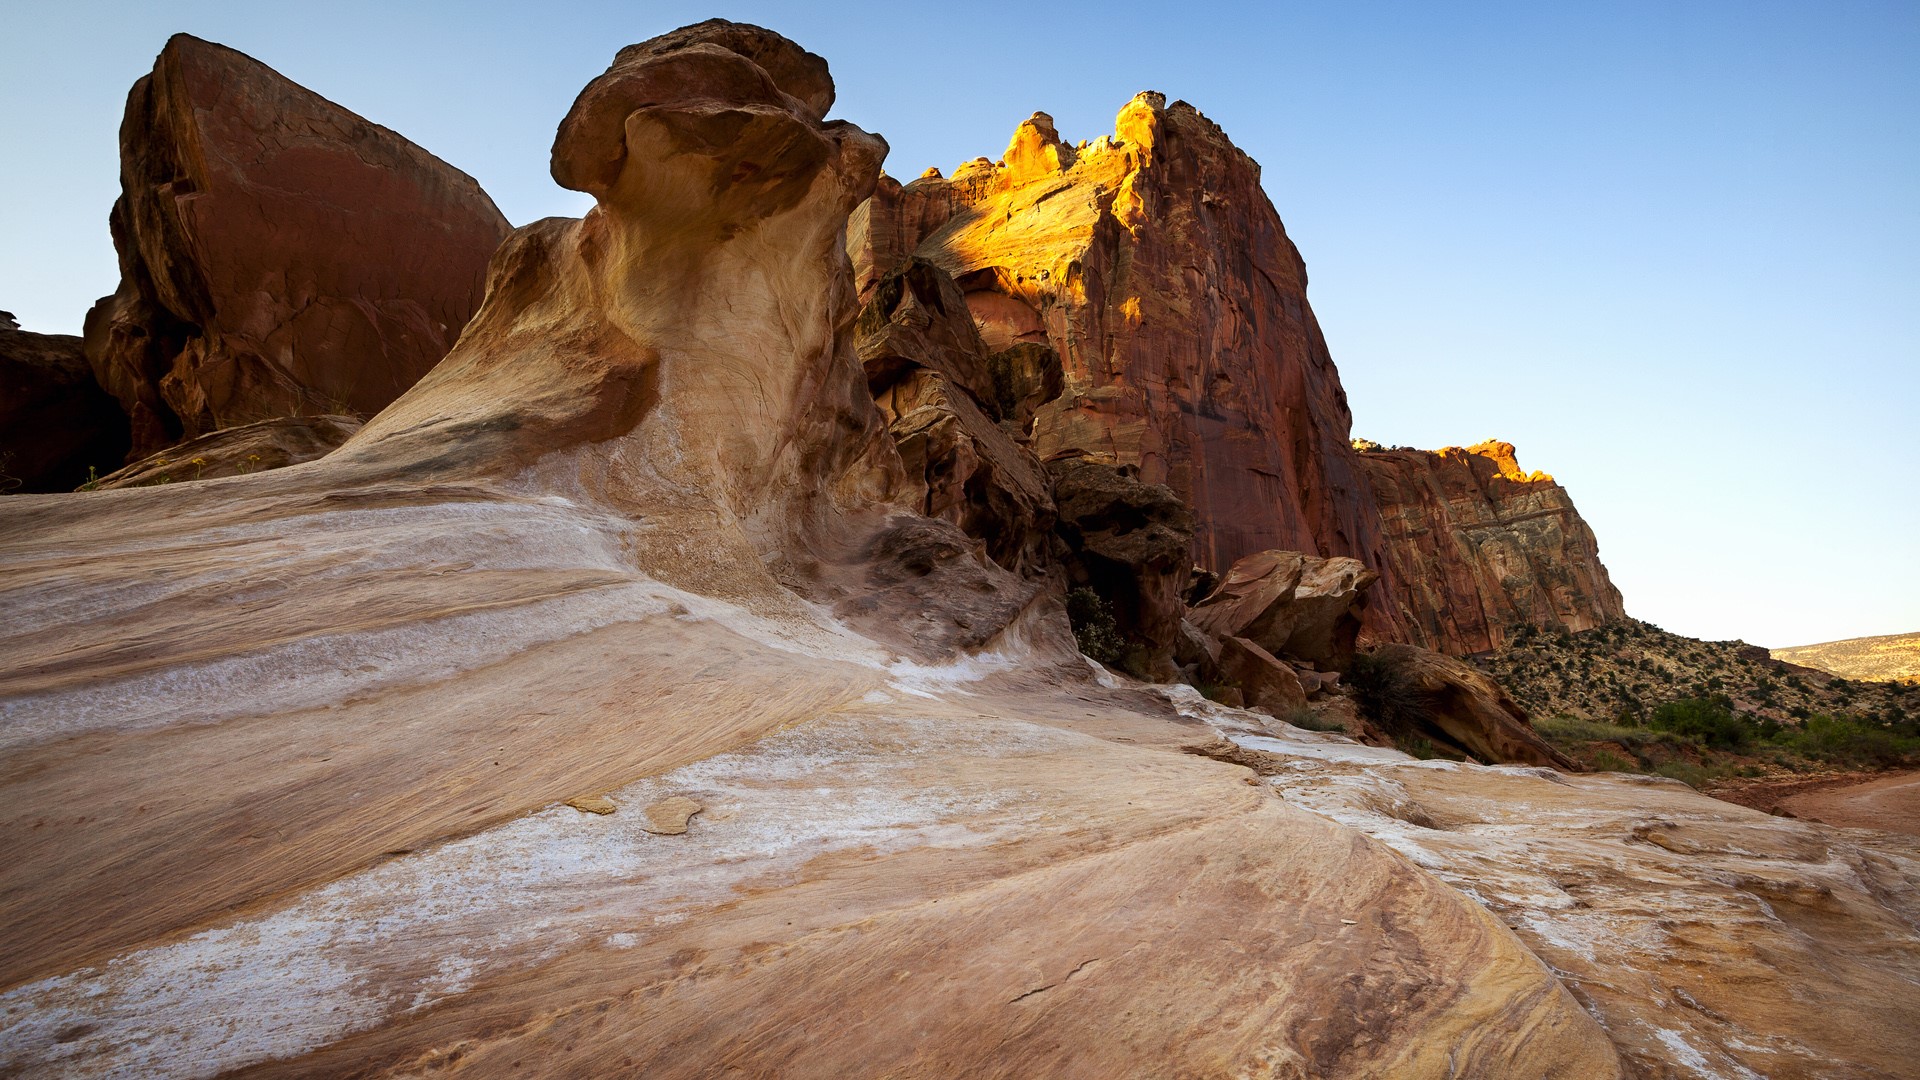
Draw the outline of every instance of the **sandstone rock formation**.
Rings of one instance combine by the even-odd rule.
[[[950,522],[923,517],[853,349],[854,296],[839,233],[878,170],[878,140],[822,117],[833,94],[823,61],[765,30],[714,21],[624,50],[562,123],[553,171],[596,195],[588,217],[520,229],[494,258],[486,304],[449,358],[336,452],[296,468],[165,486],[0,501],[0,925],[0,1073],[102,1075],[581,1075],[1486,1076],[1617,1077],[1731,1063],[1776,1076],[1891,1073],[1915,1056],[1915,847],[1768,818],[1671,788],[1420,761],[1333,738],[1246,733],[1273,720],[1093,674],[1061,646],[1058,613]],[[1207,753],[1228,738],[1253,770]],[[1806,1008],[1800,987],[1849,1010]]]
[[[1388,538],[1384,550],[1393,569],[1385,586],[1414,642],[1445,653],[1460,655],[1494,650],[1516,626],[1580,631],[1625,618],[1622,600],[1599,559],[1596,540],[1564,489],[1545,473],[1520,470],[1511,444],[1489,440],[1468,448],[1450,447],[1439,451],[1373,450],[1360,454]]]
[[[344,412],[369,417],[405,391],[449,350],[481,299],[486,263],[509,226],[475,181],[399,136],[322,98],[236,51],[183,34],[170,39],[150,74],[133,85],[121,131],[122,193],[110,217],[123,280],[87,317],[87,352],[98,379],[132,417],[133,454],[141,456],[220,428],[278,416]]]
[[[89,490],[135,487],[248,474],[314,460],[339,447],[361,428],[360,421],[348,416],[282,417],[215,431],[140,460],[99,479]]]
[[[864,291],[915,255],[939,265],[959,282],[991,348],[1051,344],[1064,363],[1064,394],[1036,410],[1032,446],[1044,462],[1069,455],[1137,469],[1143,482],[1168,484],[1195,512],[1194,556],[1208,569],[1223,570],[1240,558],[1267,548],[1356,557],[1386,575],[1379,524],[1349,440],[1350,416],[1338,377],[1305,297],[1305,267],[1259,183],[1259,167],[1191,106],[1148,93],[1121,109],[1114,134],[1077,147],[1062,142],[1049,118],[1039,113],[1018,128],[1000,164],[976,159],[946,178],[931,173],[903,187],[887,178],[854,217],[848,238]],[[1383,637],[1397,636],[1391,604],[1368,613]]]
[[[1322,559],[1291,551],[1265,551],[1238,560],[1212,592],[1193,607],[1187,617],[1197,628],[1222,640],[1237,636],[1253,640],[1270,652],[1297,658],[1336,670],[1345,667],[1354,650],[1370,589],[1380,576],[1351,558]]]
[[[79,338],[68,335],[44,335],[21,330],[9,312],[0,312],[0,493],[67,491],[87,480],[90,467],[96,474],[110,472],[124,459],[129,443],[127,418],[113,398],[102,391],[94,381]]]

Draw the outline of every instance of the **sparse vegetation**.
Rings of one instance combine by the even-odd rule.
[[[1390,656],[1379,653],[1360,653],[1355,656],[1344,678],[1361,713],[1398,741],[1416,731],[1431,712],[1432,704],[1427,695]]]

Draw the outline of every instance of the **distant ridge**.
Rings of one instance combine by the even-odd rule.
[[[1770,650],[1773,658],[1820,669],[1846,678],[1879,681],[1920,681],[1920,632],[1843,640]]]

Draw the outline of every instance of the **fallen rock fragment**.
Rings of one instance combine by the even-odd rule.
[[[1338,670],[1350,659],[1361,628],[1367,590],[1380,576],[1352,557],[1319,558],[1298,552],[1274,550],[1252,554],[1236,562],[1214,591],[1192,608],[1187,618],[1198,628],[1218,638],[1244,637],[1273,654],[1288,656]]]
[[[616,812],[617,805],[604,796],[592,795],[574,797],[566,801],[566,805],[581,812],[597,815],[610,815]]]
[[[659,835],[678,835],[687,832],[689,819],[704,808],[698,802],[683,796],[674,796],[648,805],[644,811],[647,823],[643,826],[648,832]]]

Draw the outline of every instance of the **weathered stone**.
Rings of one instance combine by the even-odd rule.
[[[87,353],[99,381],[131,414],[133,455],[145,456],[185,438],[260,419],[328,411],[370,416],[407,389],[449,350],[480,301],[488,258],[508,232],[508,224],[474,180],[401,137],[313,93],[239,52],[183,34],[170,38],[150,74],[133,85],[121,130],[122,190],[111,219],[123,280],[87,317]]]
[[[1193,519],[1190,511],[1168,487],[1142,482],[1133,470],[1078,457],[1049,463],[1058,522],[1056,529],[1065,543],[1069,581],[1091,587],[1111,604],[1121,634],[1139,649],[1123,666],[1140,677],[1171,680],[1175,671],[1172,658],[1185,608],[1182,598],[1190,565],[1188,557]]]
[[[1294,669],[1254,642],[1245,638],[1229,636],[1221,640],[1219,664],[1222,672],[1243,690],[1248,705],[1263,707],[1283,718],[1291,710],[1306,708],[1307,696]]]
[[[1220,639],[1235,636],[1248,638],[1274,654],[1308,661],[1337,670],[1350,658],[1361,627],[1367,592],[1379,576],[1350,557],[1323,559],[1288,551],[1266,551],[1239,559],[1212,593],[1192,608],[1188,617],[1198,628]]]
[[[192,439],[129,465],[99,479],[89,490],[152,486],[160,484],[249,474],[315,460],[339,447],[361,428],[360,421],[348,415],[276,418],[223,429]]]
[[[88,480],[90,468],[96,475],[113,471],[124,459],[129,444],[128,419],[114,398],[100,389],[87,362],[80,338],[68,335],[46,335],[20,330],[9,313],[0,312],[0,494],[67,491]]]
[[[1373,654],[1396,669],[1425,695],[1428,717],[1436,736],[1487,763],[1512,763],[1547,766],[1575,772],[1580,767],[1545,741],[1532,727],[1527,716],[1498,685],[1467,662],[1409,645],[1386,645]]]
[[[1581,631],[1625,618],[1623,603],[1598,556],[1596,540],[1564,489],[1544,472],[1527,473],[1518,468],[1512,444],[1490,441],[1466,448],[1450,447],[1439,451],[1373,450],[1360,454],[1387,534],[1386,554],[1396,570],[1383,588],[1415,643],[1455,656],[1498,648],[1515,626]]]
[[[1062,142],[1049,118],[1039,113],[1018,128],[1000,164],[976,160],[946,179],[931,174],[903,187],[885,180],[855,218],[848,240],[864,292],[914,254],[940,265],[959,282],[991,348],[1050,344],[1063,360],[1065,392],[1036,411],[1031,439],[1043,462],[1068,455],[1137,468],[1143,482],[1168,484],[1195,513],[1194,557],[1214,571],[1268,548],[1355,557],[1385,573],[1378,520],[1349,440],[1350,416],[1339,380],[1305,297],[1305,267],[1259,183],[1259,167],[1191,106],[1142,93],[1118,113],[1115,133],[1077,149]],[[1395,609],[1383,604],[1366,612],[1378,637],[1395,638]]]

